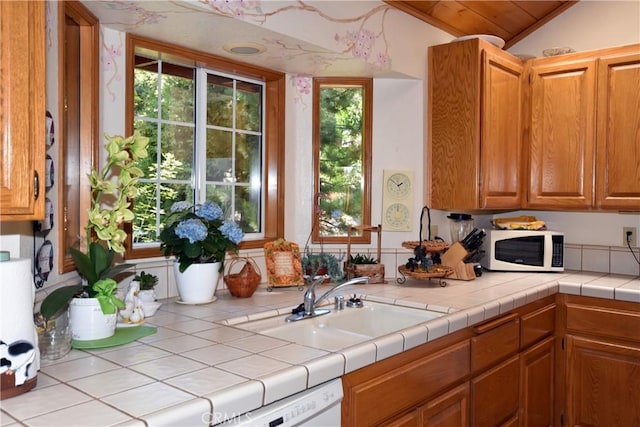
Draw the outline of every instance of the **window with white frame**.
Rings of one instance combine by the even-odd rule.
[[[262,242],[278,232],[268,225],[268,216],[278,212],[266,191],[267,171],[273,167],[274,159],[269,157],[267,148],[265,104],[268,83],[263,79],[250,78],[203,66],[191,65],[188,60],[180,61],[173,55],[169,61],[166,56],[147,49],[142,49],[134,54],[132,104],[132,128],[149,138],[149,156],[139,164],[144,172],[134,204],[135,218],[132,227],[132,250],[128,255],[135,258],[135,250],[158,247],[160,232],[172,204],[182,200],[198,204],[207,200],[214,201],[222,207],[225,217],[234,219],[242,228],[248,241]]]

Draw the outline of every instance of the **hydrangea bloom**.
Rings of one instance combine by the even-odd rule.
[[[212,202],[208,201],[196,208],[196,214],[200,217],[210,221],[222,218],[223,212],[221,208],[216,204]]]
[[[171,212],[178,212],[187,210],[191,209],[192,205],[190,202],[186,201],[178,201],[173,204],[170,209]]]
[[[165,220],[165,228],[160,232],[161,248],[165,256],[172,255],[176,256],[182,273],[193,263],[202,263],[223,262],[228,251],[238,252],[238,245],[244,236],[240,227],[230,220],[224,220],[223,211],[218,204],[208,201],[200,205],[195,206],[187,201],[175,202]]]
[[[237,226],[235,222],[231,221],[225,221],[220,228],[221,233],[234,243],[238,244],[242,239],[244,235],[241,229]]]
[[[197,219],[189,219],[181,222],[176,226],[175,232],[177,236],[181,238],[185,238],[189,239],[190,243],[193,243],[204,240],[207,236],[208,233],[206,225],[201,221]]]

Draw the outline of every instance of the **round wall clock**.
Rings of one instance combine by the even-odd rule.
[[[386,188],[389,195],[396,198],[404,198],[410,193],[412,185],[410,178],[406,174],[398,172],[399,173],[394,173],[387,178],[386,184]]]
[[[393,203],[387,207],[384,216],[384,220],[385,224],[392,228],[401,230],[405,230],[410,228],[411,221],[410,212],[408,208],[405,204],[399,203]]]

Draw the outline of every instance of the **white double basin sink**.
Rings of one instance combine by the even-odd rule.
[[[342,310],[333,310],[328,314],[307,318],[293,322],[285,322],[286,315],[278,316],[235,324],[235,327],[311,347],[333,351],[420,324],[444,315],[445,313],[389,304],[368,301],[364,301],[364,307],[346,307]]]

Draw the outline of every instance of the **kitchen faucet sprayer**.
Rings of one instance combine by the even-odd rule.
[[[304,295],[304,301],[298,309],[294,309],[292,314],[285,319],[288,322],[295,321],[320,315],[329,313],[330,309],[317,309],[315,308],[318,303],[328,298],[338,290],[347,286],[369,282],[369,277],[365,276],[361,277],[357,277],[339,284],[332,288],[316,299],[315,288],[327,278],[326,276],[320,276],[322,277],[315,278],[308,287]]]

